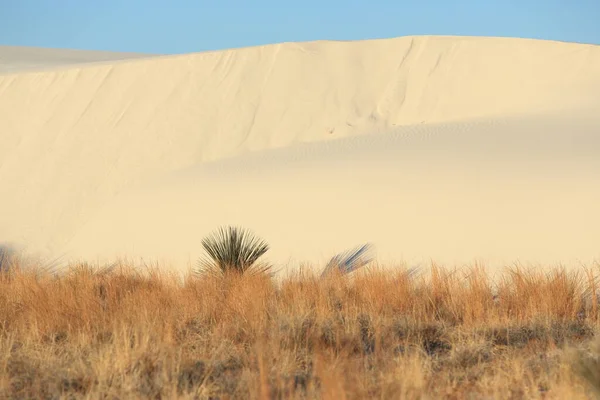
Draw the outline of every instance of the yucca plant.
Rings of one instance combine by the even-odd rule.
[[[199,260],[197,273],[202,274],[209,274],[224,275],[228,273],[246,274],[249,273],[269,273],[272,269],[272,265],[267,263],[258,261],[269,249],[268,243],[247,230],[237,227],[227,226],[229,227],[222,227],[203,239],[202,245],[207,255]]]
[[[373,259],[372,250],[373,248],[371,244],[367,243],[346,251],[335,256],[329,261],[321,275],[322,278],[330,274],[334,271],[338,271],[343,275],[348,274],[369,263]]]

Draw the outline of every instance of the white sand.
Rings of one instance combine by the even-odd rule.
[[[277,262],[292,260],[323,261],[335,252],[369,240],[376,245],[381,260],[464,262],[480,259],[491,264],[517,260],[546,263],[583,261],[589,263],[600,254],[600,46],[516,39],[444,37],[412,37],[378,41],[293,43],[227,51],[66,66],[47,71],[0,74],[0,188],[0,237],[33,251],[56,255],[104,259],[120,255],[150,260],[157,258],[181,266],[201,255],[200,239],[221,224],[241,224],[268,240],[273,245],[268,257]]]

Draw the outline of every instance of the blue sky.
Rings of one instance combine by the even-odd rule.
[[[428,34],[523,37],[600,44],[600,0],[435,0],[407,1],[303,0],[299,1],[271,0],[195,0],[0,0],[0,45],[10,45],[139,52],[169,54],[221,49],[291,41],[305,41],[322,39],[349,40]]]

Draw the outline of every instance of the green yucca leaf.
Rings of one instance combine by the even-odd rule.
[[[330,274],[335,270],[340,271],[344,276],[367,264],[373,260],[373,256],[372,252],[373,248],[372,244],[367,243],[339,254],[333,257],[326,266],[321,275],[322,278]]]

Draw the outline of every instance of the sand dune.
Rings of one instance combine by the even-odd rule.
[[[47,71],[18,71],[0,75],[0,185],[4,194],[0,200],[0,237],[31,249],[56,254],[111,257],[116,254],[163,258],[179,264],[198,255],[200,238],[221,223],[237,223],[253,229],[273,243],[272,257],[283,262],[288,257],[317,260],[362,241],[374,241],[382,257],[414,259],[431,256],[441,261],[526,259],[542,262],[592,258],[600,255],[600,171],[596,155],[600,153],[600,50],[598,46],[516,39],[449,37],[410,37],[377,41],[291,43],[235,50],[67,66]]]

